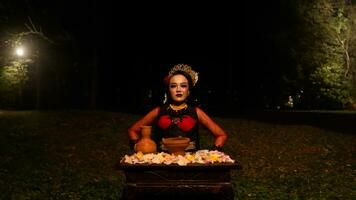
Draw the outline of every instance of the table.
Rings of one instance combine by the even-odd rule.
[[[180,166],[176,164],[167,165],[163,164],[130,164],[119,162],[117,166],[117,170],[121,170],[125,173],[126,182],[123,193],[122,199],[128,200],[131,199],[167,199],[171,200],[176,199],[219,199],[234,200],[234,194],[232,186],[230,171],[238,169],[242,167],[236,163],[224,163],[202,164],[189,164],[185,166]]]

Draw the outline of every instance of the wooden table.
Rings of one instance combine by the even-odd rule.
[[[237,163],[225,163],[203,164],[189,164],[185,166],[180,166],[176,164],[167,165],[163,164],[129,164],[119,162],[117,168],[124,171],[126,182],[122,199],[170,199],[205,199],[219,199],[234,200],[234,194],[231,182],[231,178],[230,171],[241,168]]]

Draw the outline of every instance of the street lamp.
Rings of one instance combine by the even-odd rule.
[[[25,56],[25,51],[24,47],[20,46],[16,48],[15,51],[15,52],[18,57],[21,57]]]
[[[23,46],[19,46],[15,48],[15,54],[18,58],[20,65],[26,65],[27,67],[27,61],[28,63],[30,59],[23,59],[27,56],[28,52],[27,52],[25,47]],[[39,109],[40,107],[41,96],[40,91],[40,84],[41,80],[39,69],[38,63],[36,66],[37,77],[36,78],[36,109]]]
[[[19,104],[21,108],[23,105],[23,88],[26,81],[28,77],[27,72],[27,67],[26,60],[23,58],[26,56],[25,53],[25,49],[23,46],[19,46],[15,48],[15,54],[17,58],[17,61],[12,62],[12,64],[11,68],[16,71],[13,71],[13,76],[12,78],[18,86]]]

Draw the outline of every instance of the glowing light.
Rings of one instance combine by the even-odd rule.
[[[15,49],[17,50],[15,51],[17,56],[22,57],[25,55],[25,49],[23,47],[19,47]]]

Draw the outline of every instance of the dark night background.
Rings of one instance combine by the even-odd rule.
[[[277,0],[269,1],[236,1],[230,4],[216,3],[183,3],[179,1],[142,4],[136,1],[130,4],[124,1],[72,0],[0,0],[0,199],[118,199],[122,196],[129,179],[133,184],[135,178],[146,179],[137,172],[147,169],[149,180],[154,179],[155,168],[159,172],[152,184],[138,184],[157,194],[174,191],[181,196],[193,193],[205,200],[218,191],[218,197],[228,197],[231,190],[224,187],[232,183],[234,196],[238,199],[352,199],[355,193],[351,185],[355,185],[355,142],[356,102],[352,110],[340,110],[341,107],[312,107],[314,90],[305,91],[300,99],[294,98],[294,108],[285,104],[290,94],[297,98],[296,92],[308,84],[288,84],[285,77],[297,83],[297,66],[310,67],[320,67],[318,61],[333,54],[322,54],[319,47],[331,36],[326,34],[321,43],[310,45],[316,37],[310,37],[310,32],[318,32],[320,24],[307,28],[315,18],[323,22],[330,18],[320,17],[321,11],[304,18],[305,13],[295,8],[299,5],[302,9],[318,10],[321,3],[328,2],[322,9],[328,9],[329,4],[342,1]],[[118,164],[122,157],[133,152],[129,144],[128,128],[141,116],[154,106],[162,102],[164,95],[163,79],[174,64],[187,63],[200,73],[196,95],[203,110],[217,122],[228,133],[228,141],[222,150],[242,165],[227,175],[228,165],[213,162],[205,171],[202,166],[181,169],[192,177],[182,178],[182,171],[176,172],[177,166],[171,166],[165,175],[164,168],[154,165],[151,172],[149,165],[144,164],[138,168],[131,168],[134,175],[127,178],[125,171],[119,172]],[[12,39],[30,32],[32,28],[43,33],[49,40],[38,34],[27,35],[22,38],[32,62],[27,65],[29,79],[23,87],[10,86],[5,78],[16,81],[18,65],[23,58],[16,56]],[[208,128],[202,127],[198,131],[202,149],[210,149],[214,144],[214,139]],[[300,61],[290,55],[292,47],[304,60]],[[356,58],[355,37],[349,54]],[[353,76],[356,77],[356,68],[353,60]],[[141,190],[128,188],[138,194]],[[161,189],[160,180],[167,186]],[[356,5],[352,12],[356,17]],[[16,72],[6,74],[8,69]],[[341,57],[334,56],[332,62]],[[333,50],[333,45],[325,45]],[[213,174],[205,177],[205,173]]]
[[[234,5],[192,5],[188,4],[164,5],[127,5],[111,2],[82,0],[78,1],[7,1],[0,3],[2,22],[2,29],[6,32],[26,31],[24,25],[31,18],[34,24],[41,27],[44,34],[56,43],[41,52],[42,60],[42,108],[94,108],[125,110],[136,112],[145,111],[162,100],[163,96],[162,80],[173,64],[184,63],[191,65],[200,75],[197,87],[197,96],[202,106],[214,110],[234,111],[244,109],[262,109],[267,101],[281,96],[280,91],[281,68],[288,63],[284,59],[284,50],[276,48],[273,39],[275,35],[293,25],[288,20],[288,9],[279,1],[261,3],[245,2]],[[149,89],[154,93],[151,99],[146,99]]]

